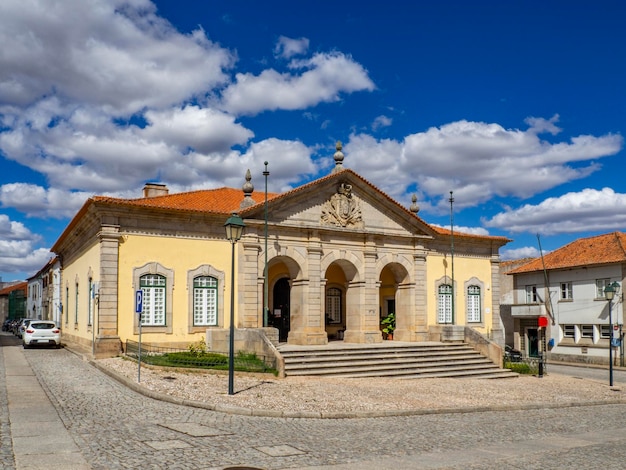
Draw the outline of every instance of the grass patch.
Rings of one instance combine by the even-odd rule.
[[[228,370],[228,355],[210,352],[182,351],[180,352],[173,352],[155,355],[154,354],[142,355],[141,359],[143,363],[159,366],[174,367],[197,368],[219,370]],[[277,371],[269,367],[259,358],[253,353],[249,353],[239,352],[234,358],[234,369],[237,371],[248,372],[277,373]]]
[[[523,374],[528,375],[537,373],[537,369],[533,367],[527,363],[523,362],[504,362],[504,368],[510,369],[510,370],[519,374]]]

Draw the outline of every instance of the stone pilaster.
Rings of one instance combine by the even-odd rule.
[[[500,315],[500,261],[498,257],[492,257],[491,264],[491,283],[492,305],[492,315],[491,338],[495,343],[504,348],[505,340]]]
[[[263,254],[259,241],[257,237],[243,237],[236,247],[237,252],[236,273],[237,284],[236,301],[235,307],[237,316],[236,323],[236,327],[241,328],[259,328],[263,326],[263,263],[259,263],[259,257]],[[261,271],[259,274],[259,266],[261,266]]]
[[[118,283],[119,261],[119,244],[121,237],[118,225],[103,225],[98,235],[100,246],[100,284],[98,294],[97,321],[97,332],[93,349],[95,357],[106,357],[118,355],[121,350],[121,342],[118,330]]]

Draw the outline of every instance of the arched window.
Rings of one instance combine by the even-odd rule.
[[[218,282],[216,278],[211,276],[199,276],[194,278],[193,283],[193,326],[216,326],[218,323],[218,304],[217,300],[218,296]]]
[[[467,323],[476,323],[481,322],[481,290],[479,286],[475,285],[471,285],[467,287]]]
[[[140,277],[140,286],[143,292],[143,312],[141,316],[141,321],[142,325],[151,326],[164,326],[166,323],[166,277],[156,274],[148,274]]]
[[[342,291],[338,288],[328,288],[326,291],[326,321],[331,324],[340,324],[342,321]]]
[[[448,284],[443,284],[438,287],[438,317],[437,322],[443,324],[447,324],[452,323],[452,286]]]

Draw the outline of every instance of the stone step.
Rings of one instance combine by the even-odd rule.
[[[460,357],[442,356],[429,357],[379,358],[370,360],[364,359],[347,359],[343,357],[339,358],[331,362],[327,360],[323,361],[316,361],[310,358],[306,361],[301,361],[295,362],[289,361],[285,363],[285,368],[288,373],[291,370],[314,370],[316,369],[325,370],[330,368],[335,369],[348,366],[352,368],[362,367],[365,368],[380,369],[418,367],[429,367],[442,364],[487,364],[493,367],[493,363],[486,358],[474,355],[467,355]]]
[[[284,358],[286,376],[293,376],[364,377],[387,377],[410,378],[445,377],[505,378],[518,376],[509,370],[500,368],[465,343],[432,343],[424,344],[406,343],[400,344],[396,343],[392,345],[379,344],[373,345],[336,345],[305,347],[286,346],[278,349]]]
[[[464,359],[468,359],[476,357],[476,351],[464,351],[447,352],[445,355],[440,352],[425,352],[418,355],[408,352],[400,351],[393,354],[383,354],[378,352],[370,353],[356,354],[349,352],[343,354],[325,355],[319,355],[315,354],[311,355],[284,356],[287,364],[306,364],[311,363],[328,364],[336,363],[340,361],[360,361],[374,362],[378,360],[391,361],[400,362],[404,360],[411,360],[417,358],[428,360],[429,359],[446,357],[460,360]]]

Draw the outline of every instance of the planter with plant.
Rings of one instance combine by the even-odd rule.
[[[386,334],[386,339],[391,340],[393,339],[393,334],[396,327],[396,318],[394,313],[389,313],[381,322],[382,327],[382,332]]]

